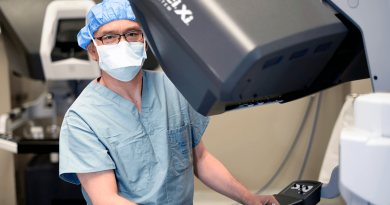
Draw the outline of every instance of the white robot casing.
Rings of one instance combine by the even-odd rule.
[[[98,66],[97,62],[93,61],[89,56],[87,61],[73,58],[52,62],[51,57],[51,52],[55,45],[56,32],[57,30],[59,19],[66,19],[85,18],[91,7],[95,5],[94,1],[90,0],[85,1],[53,1],[48,5],[46,9],[44,21],[41,38],[40,51],[40,55],[43,69],[46,80],[63,80],[86,79],[92,79],[100,76],[101,72]]]

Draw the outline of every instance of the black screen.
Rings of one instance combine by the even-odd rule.
[[[87,51],[78,46],[77,39],[77,35],[81,29],[85,26],[85,18],[80,19],[59,19],[56,37],[56,42],[55,46],[52,51],[51,55],[52,61],[57,61],[66,59],[71,58],[75,58],[84,60],[88,60],[88,55]]]

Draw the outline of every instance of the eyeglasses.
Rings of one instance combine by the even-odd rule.
[[[144,37],[142,32],[140,31],[132,31],[121,35],[119,34],[107,34],[103,36],[95,38],[93,39],[97,39],[101,41],[104,45],[117,44],[119,43],[122,36],[124,36],[126,41],[129,42],[139,42],[143,41]]]

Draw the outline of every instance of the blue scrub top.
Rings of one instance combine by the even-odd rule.
[[[119,195],[137,204],[192,204],[194,184],[192,148],[198,145],[209,122],[209,117],[205,117],[194,110],[166,76],[163,72],[142,71],[143,77],[142,100],[141,115],[135,105],[99,83],[96,84],[92,81],[69,109],[64,118],[60,134],[60,176],[63,180],[76,184],[81,184],[75,173],[88,173],[114,169],[116,177]],[[85,191],[82,187],[83,194],[89,205],[93,204]]]

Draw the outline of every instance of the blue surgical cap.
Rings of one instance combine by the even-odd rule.
[[[92,40],[89,34],[89,30],[92,36],[97,29],[101,26],[109,22],[116,20],[125,19],[129,20],[136,21],[136,18],[133,12],[128,0],[104,0],[103,2],[96,5],[92,7],[88,13],[87,18],[87,25],[81,29],[77,36],[79,46],[86,50],[87,50],[87,46],[90,42]]]

